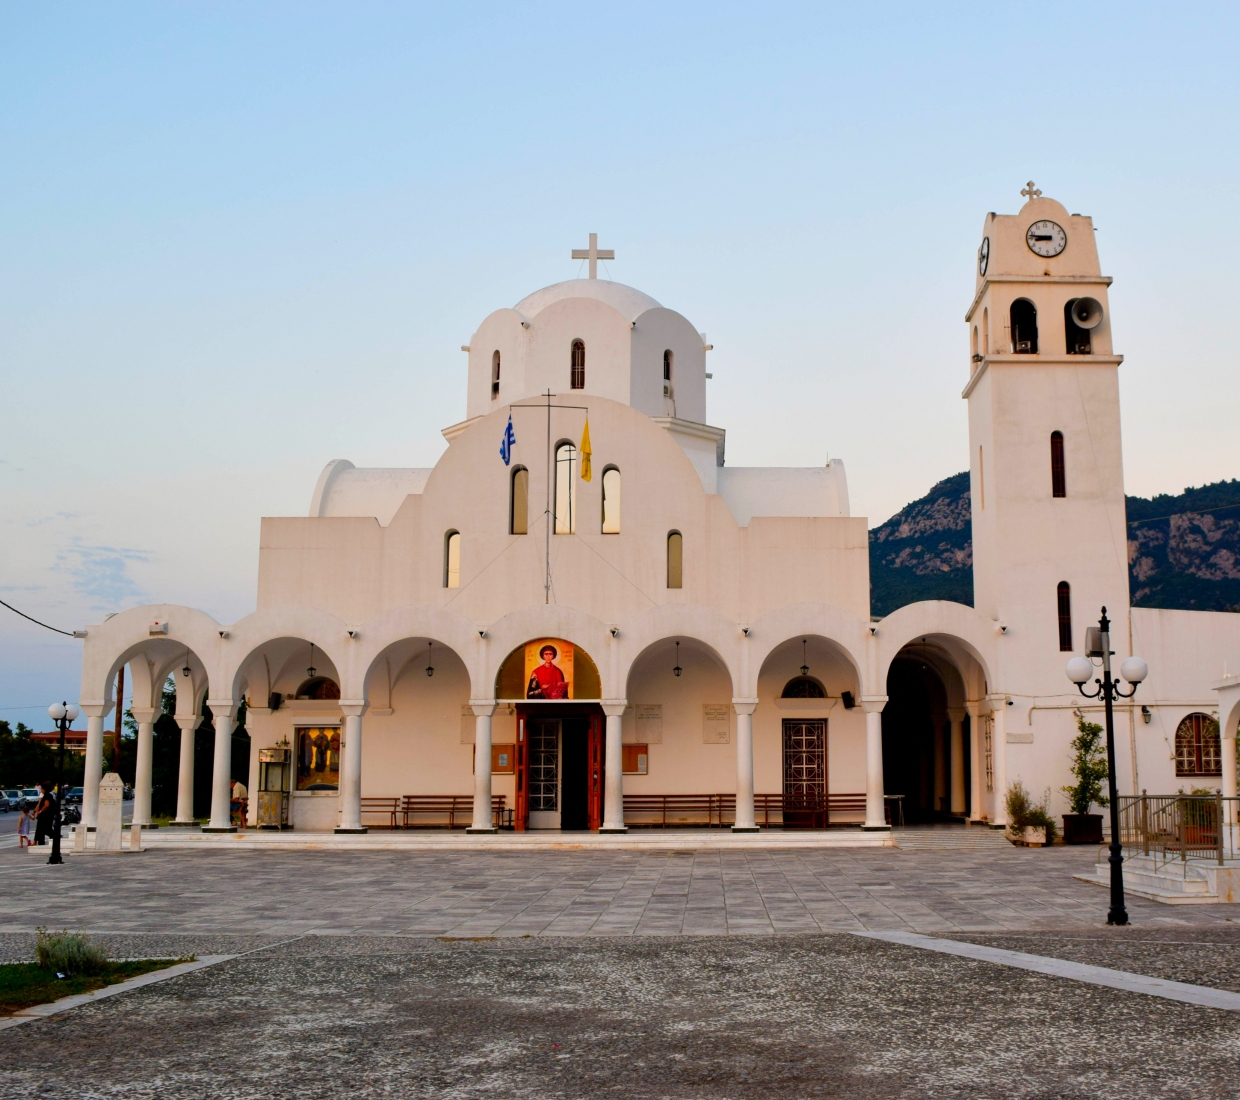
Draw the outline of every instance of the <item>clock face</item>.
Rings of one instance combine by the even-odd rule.
[[[1059,255],[1066,247],[1066,234],[1063,228],[1053,221],[1042,220],[1034,223],[1029,227],[1026,238],[1028,246],[1036,255],[1049,258]]]
[[[978,258],[978,265],[979,275],[984,277],[987,271],[990,246],[989,238],[985,236],[979,249]]]

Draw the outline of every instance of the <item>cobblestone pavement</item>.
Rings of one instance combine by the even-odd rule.
[[[1098,925],[1106,916],[1107,892],[1072,879],[1072,874],[1092,866],[1094,849],[1009,849],[992,852],[849,849],[796,851],[439,853],[397,852],[170,852],[70,857],[63,867],[48,867],[43,858],[14,850],[0,853],[0,931],[28,931],[38,924],[119,932],[240,933],[282,937],[306,932],[464,936],[765,934],[900,929],[928,933],[1027,931]],[[1240,905],[1170,907],[1132,897],[1133,922],[1151,926],[1221,925],[1240,915]]]
[[[307,936],[62,1015],[8,1030],[0,1042],[0,1098],[314,1098],[684,1098],[986,1098],[1023,1100],[1238,1096],[1239,1016],[842,934],[752,937],[538,937],[446,942],[432,938]]]

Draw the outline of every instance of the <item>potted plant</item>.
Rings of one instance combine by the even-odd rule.
[[[1068,796],[1072,813],[1062,815],[1064,826],[1064,843],[1069,844],[1101,844],[1103,839],[1102,830],[1102,815],[1089,812],[1092,804],[1105,808],[1109,803],[1108,797],[1103,794],[1103,783],[1108,779],[1108,768],[1105,750],[1100,743],[1103,733],[1103,726],[1087,721],[1082,715],[1078,722],[1078,736],[1070,743],[1075,755],[1070,770],[1076,780],[1075,784],[1060,788]]]
[[[1035,803],[1019,779],[1009,787],[1006,797],[1006,804],[1009,821],[1007,837],[1015,846],[1042,847],[1052,843],[1057,833],[1055,823],[1049,812],[1050,792],[1048,788],[1041,803]]]

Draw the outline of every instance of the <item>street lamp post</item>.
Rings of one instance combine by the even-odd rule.
[[[62,864],[61,843],[62,820],[64,796],[64,769],[66,730],[79,715],[79,708],[75,705],[62,703],[49,706],[48,713],[59,729],[59,747],[58,770],[56,789],[56,801],[53,822],[52,850],[48,864]]]
[[[1122,691],[1119,680],[1111,676],[1110,623],[1104,605],[1097,629],[1091,628],[1087,633],[1086,656],[1069,659],[1066,671],[1068,678],[1077,685],[1081,694],[1087,698],[1102,698],[1105,705],[1105,721],[1111,830],[1109,853],[1111,895],[1107,923],[1120,926],[1128,924],[1124,895],[1116,768],[1113,715],[1113,703],[1116,698],[1131,698],[1148,673],[1148,665],[1140,657],[1132,656],[1124,661],[1120,670],[1122,677],[1132,685],[1130,692]],[[1103,673],[1102,679],[1095,678],[1096,690],[1088,693],[1083,686],[1093,673],[1094,667],[1090,657],[1101,657]]]

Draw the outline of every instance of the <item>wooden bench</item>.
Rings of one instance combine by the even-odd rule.
[[[389,818],[389,824],[375,827],[397,828],[397,816],[399,809],[399,799],[395,797],[362,797],[360,814],[363,819],[368,815],[379,815]]]
[[[698,795],[624,795],[625,824],[635,827],[667,828],[688,825],[704,825],[708,827],[724,827],[734,823],[736,796],[732,793]],[[787,797],[782,794],[755,793],[755,822],[764,827],[791,825],[812,828],[826,827],[833,815],[865,815],[865,793],[834,793],[824,796],[805,796]],[[793,821],[785,821],[785,812],[797,815]]]
[[[465,828],[472,824],[473,814],[473,795],[406,795],[401,800],[402,828]],[[492,820],[495,827],[504,825],[506,795],[492,795]],[[433,820],[418,820],[428,818]]]

